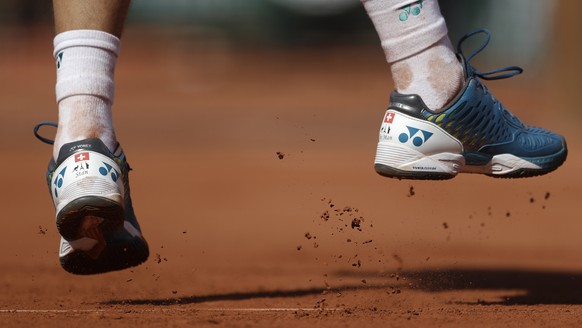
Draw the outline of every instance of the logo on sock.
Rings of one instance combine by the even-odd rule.
[[[399,10],[403,10],[404,11],[399,14],[399,20],[403,22],[407,21],[410,15],[417,16],[419,16],[423,7],[423,0],[418,1],[403,7],[399,8]]]
[[[410,140],[414,146],[419,147],[429,140],[433,134],[433,133],[427,131],[412,127],[406,126],[408,130],[408,134],[406,133],[401,133],[398,138],[401,143],[406,143]]]
[[[59,69],[60,68],[63,56],[63,52],[62,51],[57,54],[57,63],[56,61],[57,69]]]

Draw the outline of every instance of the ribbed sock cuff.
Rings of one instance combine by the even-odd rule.
[[[54,39],[54,55],[56,60],[57,70],[56,97],[58,102],[68,97],[76,95],[91,95],[101,97],[112,103],[114,96],[114,70],[120,47],[120,40],[116,37],[105,32],[93,30],[74,30],[58,34]]]
[[[432,46],[448,34],[448,32],[444,18],[441,14],[437,0],[362,0],[368,14],[374,24],[379,36],[388,62],[393,63],[416,54]]]

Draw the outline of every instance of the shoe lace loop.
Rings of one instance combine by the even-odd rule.
[[[41,141],[50,145],[52,145],[54,144],[54,140],[49,139],[42,136],[38,132],[41,127],[46,126],[58,127],[58,124],[53,122],[47,122],[41,122],[35,125],[34,129],[34,133],[35,137]]]
[[[468,76],[476,76],[484,80],[496,80],[508,78],[523,73],[523,68],[516,66],[510,66],[492,70],[490,71],[482,72],[478,70],[470,64],[470,61],[489,44],[491,37],[490,31],[486,29],[479,29],[467,34],[460,39],[457,45],[457,51],[465,60],[465,66]],[[463,42],[477,34],[485,34],[485,39],[481,45],[468,56],[465,56],[462,50]]]

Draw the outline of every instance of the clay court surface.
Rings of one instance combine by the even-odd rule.
[[[172,327],[176,326],[281,327],[579,327],[582,323],[582,223],[580,214],[582,142],[579,108],[546,78],[533,79],[526,76],[488,84],[493,92],[527,123],[546,127],[566,135],[570,153],[565,166],[548,176],[524,180],[500,180],[466,174],[446,182],[417,182],[390,180],[377,176],[372,167],[377,132],[390,89],[388,68],[377,46],[334,46],[293,49],[244,49],[219,40],[196,41],[189,36],[173,38],[175,32],[128,29],[117,73],[117,92],[114,113],[118,134],[134,170],[131,175],[134,204],[152,254],[142,267],[98,276],[73,276],[63,271],[58,264],[58,235],[54,223],[54,212],[43,176],[52,148],[35,140],[31,128],[39,121],[56,119],[51,30],[5,32],[0,53],[1,123],[0,130],[2,226],[0,233],[0,327]],[[43,133],[49,137],[55,132],[47,128]]]

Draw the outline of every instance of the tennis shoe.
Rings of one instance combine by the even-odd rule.
[[[74,274],[94,274],[120,270],[138,265],[146,260],[149,255],[148,245],[141,233],[133,208],[130,193],[128,174],[130,169],[122,149],[119,145],[112,154],[99,138],[91,138],[66,144],[61,147],[56,161],[52,159],[49,163],[46,179],[56,211],[56,224],[61,237],[59,255],[61,265],[65,270]],[[51,123],[41,123],[35,129],[35,136],[48,143],[52,141],[39,136],[37,132],[41,125],[55,125]]]
[[[430,110],[418,95],[408,95],[392,92],[389,105],[381,125],[375,161],[375,170],[381,175],[393,178],[433,180],[451,179],[461,172],[485,174],[492,177],[505,178],[517,178],[537,176],[551,172],[563,164],[567,156],[567,149],[565,139],[559,135],[541,128],[529,126],[523,123],[489,92],[487,88],[480,80],[496,80],[510,77],[522,73],[522,68],[514,66],[483,72],[476,70],[470,63],[471,59],[486,47],[491,36],[488,30],[478,30],[464,36],[457,45],[458,57],[464,67],[465,81],[463,88],[452,102],[439,111]],[[464,41],[477,34],[485,34],[485,40],[479,48],[465,58],[461,48]]]

